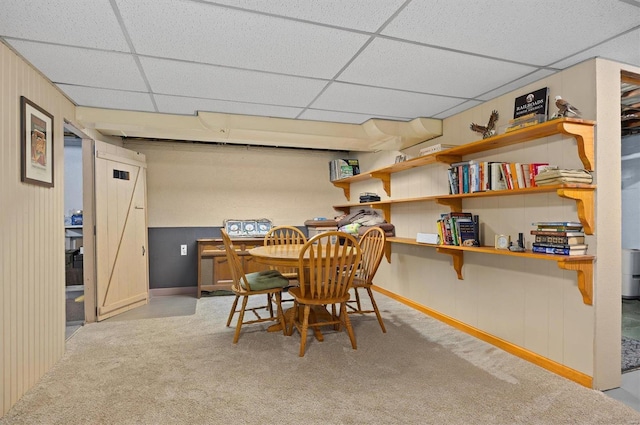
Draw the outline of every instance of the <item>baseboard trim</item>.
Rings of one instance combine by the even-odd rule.
[[[149,290],[150,297],[159,296],[184,295],[197,296],[197,287],[193,286],[188,287],[182,287],[160,288],[154,288]]]
[[[535,353],[488,333],[478,329],[451,317],[417,303],[414,301],[374,285],[372,288],[378,292],[430,316],[455,328],[495,346],[507,352],[577,383],[588,388],[593,388],[593,378],[590,376]]]

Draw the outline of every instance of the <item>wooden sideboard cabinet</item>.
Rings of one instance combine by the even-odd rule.
[[[203,291],[226,290],[230,290],[232,282],[232,275],[227,260],[222,238],[210,238],[206,239],[197,239],[198,253],[197,297],[200,298]],[[241,259],[245,273],[250,273],[267,269],[266,265],[256,263],[247,250],[264,244],[264,238],[250,238],[246,237],[232,239],[234,247]],[[212,278],[210,282],[204,282],[202,270],[202,261],[211,259],[213,264]]]

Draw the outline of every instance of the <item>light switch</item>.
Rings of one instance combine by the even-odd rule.
[[[181,254],[182,256],[186,256],[187,254],[187,246],[186,244],[182,244],[181,247]]]

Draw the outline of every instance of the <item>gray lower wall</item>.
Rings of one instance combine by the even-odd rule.
[[[221,236],[220,231],[221,227],[162,227],[162,228],[148,228],[149,276],[149,289],[185,287],[197,287],[197,239],[206,238],[215,238]],[[210,280],[211,266],[211,261],[203,262],[203,274]],[[183,243],[187,245],[187,256],[180,255],[180,247]],[[297,226],[307,235],[306,226]]]

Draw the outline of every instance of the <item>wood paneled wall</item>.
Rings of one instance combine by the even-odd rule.
[[[65,117],[73,118],[75,106],[47,80],[5,45],[0,44],[0,189],[0,416],[4,415],[63,355],[65,336],[65,296],[64,241],[64,182],[63,125]],[[54,188],[48,188],[22,183],[20,177],[20,96],[25,96],[54,116]]]

